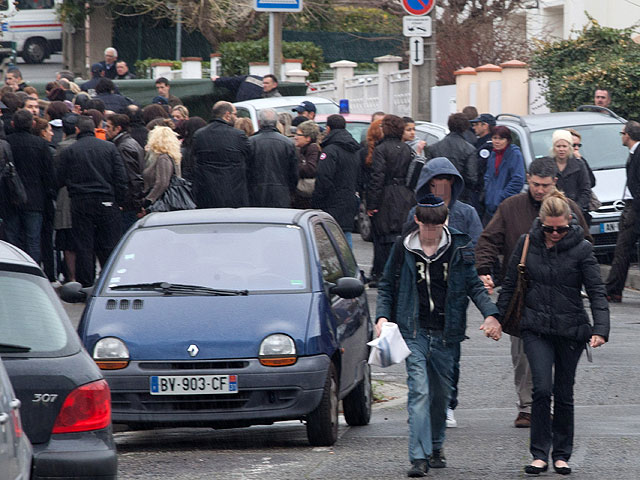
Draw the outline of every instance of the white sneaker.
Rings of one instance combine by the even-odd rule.
[[[454,428],[457,427],[457,422],[454,416],[454,412],[451,408],[447,408],[446,413],[446,427],[450,428]]]

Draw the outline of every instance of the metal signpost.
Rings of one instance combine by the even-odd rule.
[[[269,64],[270,72],[278,77],[280,76],[280,72],[282,60],[282,12],[300,12],[303,8],[303,0],[254,0],[254,10],[261,12],[269,12]]]
[[[431,89],[435,84],[435,34],[431,17],[427,16],[435,6],[435,0],[402,0],[403,8],[410,16],[403,16],[403,35],[409,38],[410,65],[411,75],[411,114],[418,120],[431,120],[431,104],[430,97]]]

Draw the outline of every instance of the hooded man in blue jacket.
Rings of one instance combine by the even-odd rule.
[[[430,193],[419,196],[414,219],[416,224],[394,244],[378,287],[376,331],[379,335],[384,322],[395,321],[412,354],[405,360],[408,377],[409,449],[409,457],[412,467],[406,474],[410,477],[423,477],[430,468],[446,468],[443,447],[445,435],[446,409],[451,393],[456,345],[465,339],[466,323],[467,297],[471,298],[486,319],[480,328],[489,337],[498,340],[501,335],[501,327],[495,316],[498,312],[477,275],[471,237],[447,226],[448,208],[442,199]],[[401,254],[395,252],[402,248]]]

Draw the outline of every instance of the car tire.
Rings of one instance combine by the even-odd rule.
[[[29,64],[35,64],[42,63],[47,57],[48,51],[46,42],[42,39],[37,38],[33,38],[28,40],[25,44],[23,48],[22,57],[25,62]]]
[[[345,420],[349,426],[360,426],[367,425],[370,421],[372,409],[372,390],[370,365],[366,364],[363,379],[343,400],[343,408]]]
[[[339,388],[338,379],[335,367],[331,362],[327,375],[320,404],[307,416],[307,437],[310,444],[314,446],[331,446],[336,442],[338,431],[338,420]]]
[[[373,240],[372,231],[372,227],[371,218],[367,215],[365,202],[361,202],[359,205],[357,217],[357,227],[361,237],[363,241],[372,242]]]

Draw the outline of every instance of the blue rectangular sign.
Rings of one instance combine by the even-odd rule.
[[[297,12],[301,11],[303,7],[302,2],[304,0],[255,0],[254,8],[256,11],[271,12]]]

